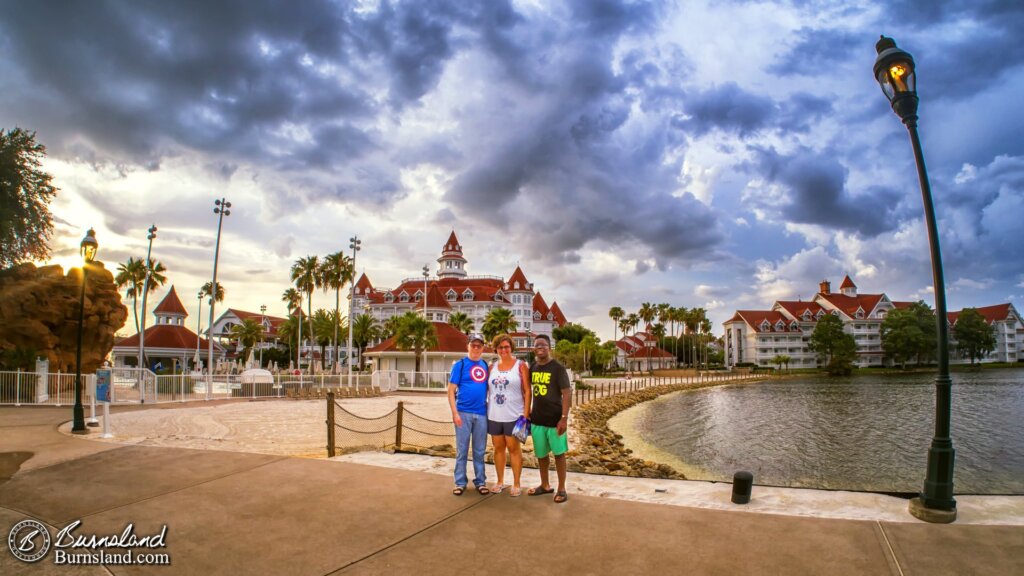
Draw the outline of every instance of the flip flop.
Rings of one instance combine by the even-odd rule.
[[[510,496],[513,497],[519,497],[521,494],[521,488],[519,487],[514,487],[510,489]]]
[[[477,492],[481,495],[486,495],[490,494],[490,491],[486,486],[482,485],[476,487]]]
[[[527,492],[528,496],[536,496],[553,493],[555,489],[551,488],[546,489],[540,486],[529,489]]]
[[[490,488],[490,492],[494,494],[499,494],[504,490],[505,486],[502,484],[495,484]]]
[[[457,486],[452,490],[452,494],[455,496],[461,496],[465,491],[465,487]]]
[[[564,491],[558,491],[554,497],[553,501],[558,504],[566,502],[568,499],[568,494]]]

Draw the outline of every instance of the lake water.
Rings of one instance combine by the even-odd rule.
[[[892,492],[920,492],[924,481],[928,449],[934,429],[934,374],[876,375],[845,378],[812,377],[706,389],[670,395],[640,406],[633,420],[636,434],[692,479],[731,481],[734,471],[751,470],[756,484]],[[954,488],[957,494],[1024,494],[1024,368],[954,373],[951,434],[955,451]]]

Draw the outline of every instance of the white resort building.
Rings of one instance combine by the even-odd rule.
[[[411,311],[419,311],[435,324],[439,345],[427,351],[421,371],[447,370],[453,361],[466,353],[467,337],[446,323],[453,312],[464,312],[473,322],[475,331],[480,331],[487,313],[498,308],[510,309],[519,329],[511,335],[519,352],[532,347],[532,337],[542,334],[551,336],[554,328],[564,326],[567,321],[556,301],[549,306],[518,265],[507,280],[500,276],[469,276],[466,270],[467,260],[453,230],[442,249],[435,277],[413,277],[404,279],[395,288],[375,288],[364,273],[354,287],[353,305],[355,310],[366,310],[378,323]],[[373,361],[377,370],[413,370],[413,352],[399,350],[390,338],[366,350],[365,356]]]
[[[824,280],[819,286],[819,292],[809,301],[776,301],[770,310],[739,310],[725,324],[725,363],[728,368],[741,363],[765,367],[772,366],[772,359],[779,355],[790,356],[789,368],[811,368],[819,366],[817,354],[809,349],[807,344],[818,320],[826,314],[833,314],[843,321],[846,332],[854,336],[857,346],[856,365],[860,367],[885,366],[893,364],[883,353],[880,330],[882,322],[890,310],[911,306],[912,302],[894,302],[884,294],[859,294],[853,281],[846,275],[837,294],[832,292],[830,282]],[[1024,344],[1024,323],[1011,303],[977,308],[992,328],[997,340],[996,349],[983,362],[1011,362],[1024,361],[1024,356],[1018,352]],[[969,361],[957,354],[954,334],[955,322],[960,312],[947,313],[950,326],[950,358],[953,363]]]

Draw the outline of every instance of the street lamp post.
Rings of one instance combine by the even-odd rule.
[[[422,269],[424,280],[423,308],[424,317],[426,320],[427,314],[427,295],[428,287],[429,269],[429,265],[424,265]]]
[[[151,253],[153,241],[156,237],[157,228],[154,223],[148,230],[148,245],[145,269],[145,276],[143,285],[141,322],[139,336],[138,368],[145,368],[144,343],[145,339],[146,319],[147,299],[152,271],[152,266]],[[140,386],[140,403],[145,403],[145,387],[141,371],[139,378]]]
[[[262,356],[263,350],[263,338],[265,327],[265,313],[267,308],[265,304],[260,306],[261,314],[261,318],[260,349],[260,356],[259,360],[260,364],[260,368],[263,368]]]
[[[916,161],[929,241],[936,309],[937,351],[938,372],[935,381],[936,398],[935,407],[935,431],[928,454],[927,473],[922,492],[910,502],[909,510],[912,515],[927,522],[948,523],[956,519],[956,502],[953,496],[954,449],[950,435],[951,403],[951,380],[949,370],[948,339],[948,324],[943,273],[935,212],[917,127],[918,97],[916,93],[916,80],[914,59],[910,54],[898,48],[892,38],[882,36],[875,46],[878,55],[873,68],[874,75],[895,112],[908,129]]]
[[[90,228],[80,244],[80,253],[83,259],[82,272],[82,283],[80,293],[80,299],[76,361],[75,400],[73,411],[73,423],[72,434],[89,434],[85,423],[82,399],[81,367],[82,359],[82,346],[84,322],[84,305],[88,266],[95,258],[98,247],[94,230]]]
[[[217,287],[217,270],[219,254],[219,244],[221,236],[223,218],[230,215],[230,211],[231,203],[222,198],[215,200],[215,204],[214,213],[219,215],[218,220],[218,226],[215,247],[215,254],[211,289],[210,308],[208,328],[210,337],[208,340],[208,361],[206,395],[206,399],[210,400],[213,381],[213,328]]]
[[[352,350],[352,340],[353,336],[352,323],[352,317],[355,293],[354,288],[354,282],[350,287],[350,296],[348,320],[347,351],[347,363],[348,367],[347,386],[352,387],[352,363],[353,359]],[[350,238],[350,247],[352,250],[352,262],[353,278],[356,270],[356,254],[361,248],[361,242],[356,235]]]
[[[194,369],[199,372],[201,329],[201,307],[204,294],[203,290],[198,291],[197,329],[196,334],[197,336],[196,345],[195,364]]]

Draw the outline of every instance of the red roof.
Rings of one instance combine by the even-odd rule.
[[[440,292],[436,284],[429,286],[425,300],[426,306],[430,308],[452,309],[447,299]],[[414,307],[422,310],[424,301],[422,301]]]
[[[560,327],[564,326],[567,322],[566,318],[558,306],[557,302],[553,302],[550,308],[551,313],[553,314],[555,323]]]
[[[464,278],[447,277],[428,281],[428,293],[434,285],[447,301],[447,293],[449,289],[454,290],[457,296],[457,301],[462,302],[470,301],[475,302],[494,301],[495,294],[502,292],[501,302],[509,302],[508,297],[503,294],[503,283],[500,279],[492,278]],[[376,304],[386,304],[385,295],[390,291],[395,299],[392,303],[400,304],[399,296],[403,290],[409,295],[411,304],[416,291],[423,291],[423,280],[409,280],[390,290],[374,290],[369,296],[371,303]],[[467,288],[472,294],[472,300],[464,300],[463,296]]]
[[[648,358],[666,358],[664,357],[672,358],[673,354],[664,350],[659,347],[651,347],[649,348],[645,347],[634,351],[626,357],[637,359]]]
[[[856,289],[856,286],[850,277],[846,275],[840,287],[840,290],[843,290],[847,288],[852,288]]]
[[[263,318],[269,321],[270,325],[269,329],[265,332],[265,336],[276,337],[279,326],[287,320],[284,318],[236,309],[228,307],[227,312],[232,313],[241,320],[251,319],[260,324]],[[303,314],[304,322],[307,315]]]
[[[798,320],[803,321],[803,317],[805,312],[809,311],[811,315],[811,321],[816,320],[817,312],[824,310],[822,306],[816,302],[794,301],[777,301],[776,306],[783,308],[792,316]]]
[[[195,351],[197,337],[195,333],[184,326],[169,324],[158,324],[145,328],[145,344],[147,348],[156,348],[190,350]],[[139,344],[138,333],[115,342],[116,347],[132,347],[137,348]],[[209,345],[207,339],[199,338],[199,347],[201,351],[208,350]],[[224,350],[218,343],[214,342],[214,347],[219,350]]]
[[[427,349],[428,352],[467,352],[468,336],[454,328],[449,324],[441,322],[432,322],[436,330],[438,345]],[[395,343],[395,338],[393,336],[370,348],[366,349],[365,353],[378,352],[394,352],[401,351]]]
[[[792,321],[781,313],[777,311],[766,311],[747,310],[745,311],[737,311],[733,321],[737,319],[737,317],[749,325],[754,332],[778,332],[775,328],[777,323],[781,321],[784,325],[782,331],[787,331],[791,328]],[[770,325],[767,330],[762,330],[762,324],[767,320]]]
[[[462,256],[462,248],[453,230],[441,251],[444,254],[452,254]]]
[[[857,310],[862,309],[865,315],[870,314],[881,300],[884,295],[878,294],[871,295],[867,294],[855,296],[848,296],[841,294],[831,293],[829,294],[820,294],[820,297],[831,303],[834,307],[851,318],[854,318]]]
[[[528,290],[529,283],[520,267],[518,265],[515,270],[508,280],[507,285],[508,283],[509,290],[520,290],[524,291]],[[516,286],[515,282],[519,282],[518,287]]]
[[[355,285],[355,294],[370,294],[373,290],[373,286],[368,278],[364,272],[360,277]]]
[[[984,318],[987,324],[991,324],[994,322],[1007,320],[1011,313],[1011,305],[1007,303],[1002,304],[975,308]],[[950,324],[955,324],[959,316],[964,310],[947,313],[947,317]]]
[[[540,313],[542,319],[546,321],[550,310],[540,293],[539,292],[534,295],[532,304],[534,312]]]
[[[153,311],[154,316],[163,315],[174,315],[187,316],[188,314],[180,300],[173,285],[172,285],[169,291]]]

